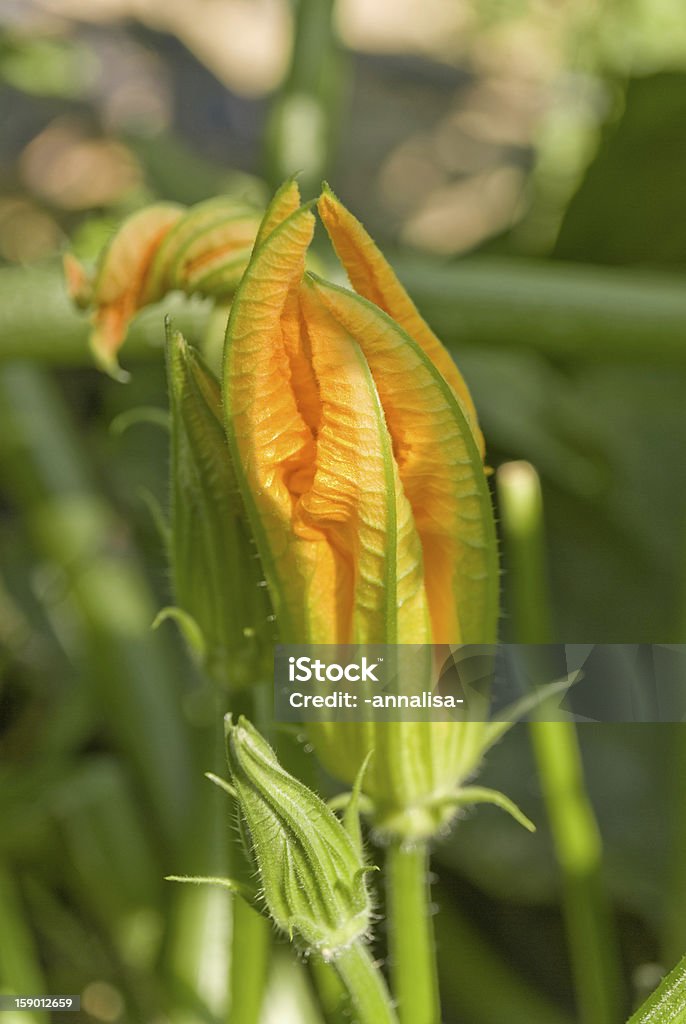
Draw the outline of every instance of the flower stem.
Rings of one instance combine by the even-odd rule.
[[[440,1024],[440,1008],[433,925],[429,901],[428,862],[428,850],[425,843],[408,847],[397,841],[389,849],[386,862],[386,874],[389,926],[389,949],[393,988],[398,1004],[400,1024]]]
[[[228,1016],[228,1024],[259,1024],[266,987],[270,959],[272,931],[269,921],[241,899],[236,897],[233,901],[233,923],[231,949],[230,984],[230,1010]],[[245,710],[266,735],[269,727],[269,715],[266,701],[269,695],[269,689],[263,681],[256,681],[248,694],[233,697],[232,711],[238,714]],[[232,873],[239,876],[243,867],[243,857],[237,847],[237,837],[234,835]],[[224,750],[221,759],[225,761]]]
[[[256,1024],[260,1017],[265,988],[271,941],[270,924],[239,897],[233,900],[233,943],[230,978],[231,1008],[229,1019],[230,1024]]]
[[[397,1024],[398,1020],[382,975],[372,959],[368,947],[360,940],[358,940],[337,957],[333,964],[337,971],[345,987],[354,1008],[358,1024]]]

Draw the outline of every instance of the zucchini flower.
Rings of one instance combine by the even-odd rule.
[[[260,222],[260,213],[229,197],[217,197],[187,208],[175,203],[158,203],[137,212],[125,220],[101,255],[94,273],[91,277],[72,254],[66,254],[64,264],[68,289],[75,304],[83,309],[93,308],[90,346],[97,363],[112,376],[125,379],[117,360],[117,354],[125,339],[130,321],[140,309],[159,300],[173,289],[223,300],[231,297],[246,266]]]
[[[223,386],[227,435],[236,478],[257,543],[282,642],[303,644],[430,644],[491,643],[495,637],[498,589],[495,530],[483,461],[483,442],[468,389],[446,350],[430,330],[369,235],[326,187],[317,209],[356,292],[338,287],[305,272],[305,258],[316,222],[310,205],[301,206],[295,182],[286,182],[267,210],[247,269],[235,295],[227,330]],[[363,785],[379,831],[412,839],[433,834],[446,824],[460,801],[458,786],[476,769],[486,743],[487,726],[480,723],[333,723],[312,725],[311,735],[320,759],[334,774],[352,784],[369,750],[375,750]]]
[[[249,265],[237,291],[229,321],[225,353],[224,392],[227,433],[235,471],[261,555],[282,640],[294,643],[435,643],[488,642],[493,638],[497,605],[497,578],[493,520],[481,453],[482,442],[466,386],[446,351],[429,331],[390,268],[362,228],[328,190],[318,208],[353,281],[365,273],[365,290],[375,301],[305,273],[305,256],[315,225],[310,206],[299,207],[296,185],[289,181],[268,209]]]

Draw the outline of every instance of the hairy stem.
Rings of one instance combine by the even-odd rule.
[[[382,975],[372,959],[368,947],[359,939],[335,959],[334,965],[345,987],[354,1009],[357,1024],[397,1024],[398,1020]]]
[[[386,862],[386,877],[389,923],[389,945],[393,990],[398,1003],[400,1024],[440,1024],[440,1009],[433,924],[431,915],[428,873],[428,850],[426,844],[406,846],[398,842],[389,847]]]

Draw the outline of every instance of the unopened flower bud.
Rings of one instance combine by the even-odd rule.
[[[225,195],[188,207],[172,203],[158,203],[137,212],[123,222],[100,257],[92,278],[70,253],[65,256],[64,266],[68,289],[78,308],[93,308],[90,346],[99,365],[114,377],[124,377],[118,365],[117,354],[125,339],[130,321],[139,310],[174,290],[226,300],[231,298],[248,261],[261,220],[259,212]]]
[[[172,515],[170,545],[176,609],[170,609],[195,645],[209,675],[223,686],[233,690],[267,679],[271,671],[271,646],[273,628],[268,590],[263,584],[262,568],[251,535],[235,480],[223,426],[219,384],[196,350],[189,346],[179,332],[170,332],[168,343],[168,369],[172,438]]]
[[[369,868],[365,867],[359,847],[341,822],[316,794],[282,768],[269,744],[246,719],[240,718],[236,724],[228,715],[225,720],[229,765],[242,819],[247,829],[266,908],[274,923],[308,952],[315,952],[327,960],[334,959],[367,931],[370,923],[371,904],[365,881]]]

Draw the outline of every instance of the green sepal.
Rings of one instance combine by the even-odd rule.
[[[227,793],[231,797],[235,800],[239,798],[236,790],[229,782],[212,772],[206,772],[205,777]]]
[[[568,720],[569,716],[559,709],[560,700],[567,692],[582,676],[582,671],[576,671],[561,679],[542,685],[515,701],[501,712],[502,720],[492,721],[487,724],[484,731],[482,750],[482,756],[511,729],[513,725],[522,720],[532,711],[539,709],[538,720],[545,721],[546,703],[550,708],[550,702],[555,702],[554,707],[557,715],[551,720]]]
[[[171,620],[176,623],[190,650],[200,663],[203,663],[206,657],[206,646],[202,631],[196,620],[188,613],[176,606],[166,606],[159,611],[152,623],[151,627],[154,631],[165,621]]]
[[[196,622],[204,643],[204,666],[210,677],[233,691],[267,677],[271,671],[272,611],[259,560],[237,488],[223,426],[219,384],[197,351],[167,325],[167,362],[171,415],[171,467],[172,485],[171,558],[176,604],[183,614]]]
[[[181,883],[198,884],[206,884],[217,885],[226,888],[234,894],[240,896],[250,905],[254,907],[257,905],[258,897],[257,890],[251,889],[244,884],[233,879],[211,876],[184,876],[170,875],[165,877],[164,881],[172,881]]]
[[[136,489],[136,494],[147,510],[153,525],[168,556],[171,549],[171,528],[166,518],[159,500],[148,488],[141,486]]]
[[[522,826],[531,832],[536,831],[536,826],[511,799],[499,791],[484,787],[474,786],[460,788],[454,796],[447,798],[446,803],[458,808],[483,803],[495,805],[509,814]]]
[[[114,417],[110,423],[109,430],[115,436],[122,436],[130,427],[144,423],[159,426],[167,430],[170,430],[170,420],[168,411],[155,406],[139,406],[126,410]]]
[[[369,750],[357,774],[349,800],[343,814],[343,824],[361,858],[363,850],[360,822],[360,799],[364,777],[366,770],[373,755],[373,751]]]
[[[272,748],[246,719],[240,718],[236,724],[228,714],[225,719],[228,758],[241,816],[245,822],[259,876],[262,897],[270,917],[276,926],[307,952],[316,952],[325,959],[333,959],[368,931],[371,915],[371,902],[365,883],[368,868],[343,824],[317,795],[281,767]]]

